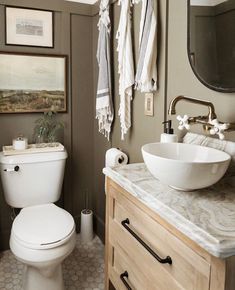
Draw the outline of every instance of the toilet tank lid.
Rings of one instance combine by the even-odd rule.
[[[2,153],[4,152],[0,152],[0,163],[5,164],[16,164],[31,163],[35,163],[53,161],[66,159],[68,155],[67,154],[66,150],[62,150],[64,151],[47,152],[39,153],[26,154],[16,155],[12,155],[6,156]]]
[[[19,214],[15,219],[12,226],[12,234],[16,237],[18,241],[24,244],[29,248],[36,249],[45,248],[49,248],[53,247],[53,244],[59,244],[67,239],[74,230],[75,225],[74,220],[70,213],[59,207],[53,204],[45,204],[23,208]]]

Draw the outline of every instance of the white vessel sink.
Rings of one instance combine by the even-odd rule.
[[[159,179],[160,182],[176,189],[186,191],[190,191],[211,186],[221,179],[228,167],[231,159],[230,155],[222,151],[211,148],[195,145],[180,143],[150,143],[152,144],[147,144],[142,147],[142,154],[146,165],[148,169],[155,178]]]

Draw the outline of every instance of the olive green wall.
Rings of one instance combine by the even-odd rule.
[[[213,102],[219,119],[226,122],[235,122],[234,107],[235,109],[235,93],[226,94],[210,90],[201,83],[194,74],[189,63],[187,51],[187,0],[159,0],[159,10],[158,21],[159,25],[158,32],[159,51],[158,56],[159,84],[159,89],[154,96],[154,117],[149,117],[144,115],[144,94],[135,91],[132,110],[132,127],[126,137],[125,141],[121,141],[120,134],[120,125],[117,113],[119,105],[118,86],[118,79],[117,58],[115,33],[118,25],[120,10],[116,3],[111,7],[113,34],[112,42],[114,48],[113,55],[114,87],[115,118],[112,135],[111,142],[105,142],[105,139],[97,133],[97,127],[94,131],[95,140],[99,139],[98,143],[94,143],[96,153],[94,157],[96,165],[94,173],[95,179],[94,186],[98,187],[98,191],[95,195],[99,200],[99,207],[97,213],[101,220],[104,219],[104,207],[105,203],[104,182],[101,171],[104,164],[104,157],[105,149],[112,147],[119,147],[130,156],[130,162],[142,162],[142,158],[140,148],[145,143],[158,141],[162,132],[162,127],[161,122],[166,118],[173,119],[173,124],[179,136],[185,133],[177,130],[177,124],[175,116],[167,116],[167,109],[171,100],[175,97],[182,94],[190,97],[199,98]],[[194,116],[208,113],[205,107],[182,102],[177,105],[177,114]],[[140,14],[141,4],[134,5],[133,22],[133,35],[135,51],[135,62],[138,56],[137,44],[139,29]],[[205,134],[200,126],[195,125],[191,127],[191,131]],[[235,133],[227,133],[225,138],[235,141]],[[96,74],[94,74],[94,82],[95,90],[97,79]],[[96,24],[94,28],[97,33]],[[94,44],[96,48],[96,42]]]
[[[48,54],[64,54],[68,55],[69,64],[67,72],[68,74],[68,109],[66,113],[59,114],[59,118],[64,121],[65,125],[64,135],[61,140],[64,144],[69,154],[66,167],[65,181],[63,194],[59,204],[72,213],[79,225],[80,210],[84,207],[84,192],[88,191],[91,195],[93,191],[93,121],[93,73],[92,50],[92,26],[93,22],[92,15],[92,6],[59,0],[24,0],[20,1],[14,0],[8,0],[6,1],[0,0],[0,50],[22,52]],[[8,46],[4,45],[5,41],[4,28],[4,4],[33,8],[54,10],[55,15],[54,31],[55,35],[55,45],[53,49],[32,47]],[[32,134],[35,120],[41,115],[34,112],[34,114],[0,114],[0,148],[4,145],[11,144],[12,138],[22,133],[32,141]],[[0,183],[0,250],[8,248],[9,237],[11,226],[11,211],[5,202],[2,189]]]
[[[119,147],[129,154],[131,162],[137,162],[142,161],[140,149],[142,145],[148,142],[159,140],[162,129],[161,121],[164,120],[164,112],[168,106],[170,101],[176,96],[182,94],[211,101],[215,104],[216,110],[218,117],[221,121],[231,122],[235,121],[234,109],[235,105],[235,93],[220,93],[207,88],[197,79],[192,70],[189,63],[187,51],[187,0],[159,0],[159,30],[158,40],[160,43],[158,64],[159,76],[159,89],[155,95],[155,112],[154,117],[149,117],[144,115],[144,94],[135,91],[133,105],[132,128],[123,142],[120,138],[120,125],[118,117],[116,113],[111,143],[112,147]],[[137,44],[138,37],[141,5],[135,5],[133,16],[133,30],[135,53],[135,61],[138,57]],[[183,103],[177,105],[178,112],[182,114],[190,114],[193,116],[197,114],[207,113],[207,109],[197,105],[188,104]],[[116,46],[116,38],[113,43],[114,47],[114,90],[115,109],[117,113],[119,104],[118,89],[117,57]],[[119,18],[119,7],[115,3],[113,6],[113,22],[114,30],[116,32]],[[235,133],[226,133],[226,138],[234,140]],[[196,126],[191,128],[192,131],[201,131],[201,126]],[[165,116],[175,120],[175,116]],[[169,35],[165,41],[165,34]],[[175,124],[174,128],[177,128],[177,124]],[[168,28],[166,32],[166,25]],[[167,53],[165,56],[165,49]]]
[[[159,0],[158,26],[158,56],[159,88],[154,97],[154,117],[144,116],[144,95],[136,91],[134,95],[132,115],[132,127],[124,141],[120,141],[120,125],[117,113],[119,105],[116,41],[115,36],[119,19],[120,9],[117,3],[111,5],[112,33],[113,51],[112,55],[114,88],[115,120],[110,143],[98,132],[97,123],[95,119],[95,99],[97,79],[97,69],[96,52],[98,32],[97,27],[98,18],[97,7],[58,0],[24,0],[20,1],[14,0],[0,0],[0,50],[7,51],[16,51],[53,54],[65,54],[69,56],[70,64],[68,71],[69,75],[68,112],[59,116],[66,124],[63,141],[70,155],[67,163],[64,192],[61,204],[72,213],[79,223],[80,210],[84,207],[84,193],[86,189],[90,194],[90,207],[94,210],[95,218],[95,230],[102,239],[104,235],[105,203],[104,177],[102,173],[106,150],[111,147],[119,147],[129,155],[131,162],[142,162],[140,148],[144,143],[159,141],[162,130],[162,122],[166,117],[167,108],[171,99],[178,95],[182,94],[211,101],[215,104],[217,115],[222,121],[235,122],[234,110],[235,100],[235,94],[224,94],[213,91],[205,87],[194,75],[189,64],[187,53],[187,0]],[[9,47],[4,45],[4,6],[6,4],[55,10],[55,49],[30,48],[13,46]],[[28,136],[32,134],[34,121],[38,118],[39,114],[27,114],[5,115],[1,114],[0,119],[0,145],[9,144],[14,136],[20,132]],[[10,211],[4,200],[2,191],[0,188],[0,249],[7,248],[11,224]],[[133,33],[135,62],[138,56],[138,39],[141,4],[135,4],[133,14]],[[177,105],[177,113],[193,115],[207,113],[207,109],[196,105],[189,105],[182,102]],[[228,133],[225,137],[235,141],[235,133]],[[191,130],[201,132],[201,126],[193,126]],[[177,124],[173,115],[174,127],[176,128]]]
[[[97,84],[97,66],[96,53],[98,37],[97,28],[98,18],[97,11],[95,11],[95,15],[93,18],[93,68],[94,72],[93,76],[94,88],[94,94],[93,92],[94,97],[93,101],[94,105],[93,118],[94,129],[93,152],[94,159],[93,178],[93,184],[92,207],[96,216],[95,223],[95,230],[104,241],[104,233],[105,227],[104,223],[105,219],[105,195],[104,186],[105,178],[102,172],[103,167],[104,169],[105,163],[105,151],[111,147],[111,145],[103,135],[98,132],[98,123],[95,117],[96,112],[95,111],[95,100]]]
[[[164,109],[165,87],[165,65],[164,67],[165,59],[165,30],[166,8],[166,1],[159,1],[158,38],[158,85],[159,89],[154,95],[154,116],[152,117],[144,115],[144,104],[145,94],[135,91],[134,92],[134,96],[132,104],[132,126],[125,138],[124,142],[121,140],[121,136],[119,116],[117,115],[120,99],[119,100],[118,89],[119,76],[117,73],[118,69],[117,54],[116,47],[117,49],[117,39],[113,38],[114,55],[113,64],[115,74],[114,75],[114,100],[116,113],[115,118],[112,137],[112,147],[116,147],[120,148],[128,154],[130,158],[130,162],[142,162],[141,150],[141,146],[146,143],[158,141],[163,127],[161,123],[164,121]],[[138,50],[139,28],[141,12],[141,3],[134,5],[133,14],[133,36],[134,58],[135,64],[137,64],[138,56]],[[113,28],[116,33],[118,27],[119,21],[120,7],[115,3],[113,6]]]
[[[96,215],[97,226],[96,230],[100,237],[104,237],[105,201],[104,178],[102,173],[102,169],[105,165],[105,152],[108,148],[113,147],[120,148],[129,155],[130,162],[142,162],[142,158],[140,149],[142,145],[146,143],[159,141],[160,135],[162,131],[162,121],[164,121],[164,106],[166,93],[165,88],[165,33],[166,29],[165,25],[166,17],[166,0],[159,1],[159,6],[158,37],[159,41],[158,50],[158,64],[159,78],[158,83],[159,89],[154,96],[154,117],[144,116],[144,94],[134,91],[134,98],[132,104],[132,126],[124,141],[121,140],[120,123],[118,115],[119,102],[118,87],[118,78],[117,47],[116,33],[119,21],[120,9],[116,1],[110,8],[110,14],[112,26],[111,38],[113,75],[113,94],[115,110],[115,116],[110,143],[98,132],[97,124],[97,120],[94,120],[94,180],[93,205]],[[133,6],[133,25],[132,30],[133,36],[135,64],[138,57],[138,48],[139,28],[141,9],[141,4]],[[97,62],[95,57],[97,45],[97,30],[98,14],[93,19],[93,37],[94,85],[94,96],[96,92],[97,78]]]
[[[169,19],[168,44],[167,93],[167,106],[174,97],[182,94],[190,97],[204,99],[212,102],[215,106],[216,112],[219,120],[226,122],[235,122],[235,116],[234,112],[235,104],[235,93],[220,93],[207,88],[200,82],[194,74],[189,64],[187,52],[187,0],[169,0]],[[195,116],[205,114],[207,114],[207,108],[197,105],[182,102],[177,104],[177,114],[183,115],[187,114],[190,116]],[[191,131],[199,132],[205,134],[200,125],[191,125]],[[226,134],[226,139],[231,140],[235,140],[235,132],[231,132]],[[176,129],[177,125],[175,121],[175,116],[173,116],[174,126]]]

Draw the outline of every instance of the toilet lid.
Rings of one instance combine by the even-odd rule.
[[[75,225],[73,217],[68,212],[61,208],[53,204],[43,204],[45,205],[40,205],[23,208],[19,214],[15,219],[12,226],[12,233],[16,239],[22,242],[30,248],[38,249],[43,248],[50,248],[55,246],[55,245],[68,238],[74,230]]]

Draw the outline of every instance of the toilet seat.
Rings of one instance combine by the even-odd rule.
[[[54,248],[65,243],[71,237],[75,230],[75,225],[74,220],[70,213],[59,207],[51,203],[50,204],[46,204],[34,206],[23,208],[19,214],[15,219],[12,226],[11,234],[15,240],[23,246],[27,248],[40,250],[41,249],[47,249]]]

